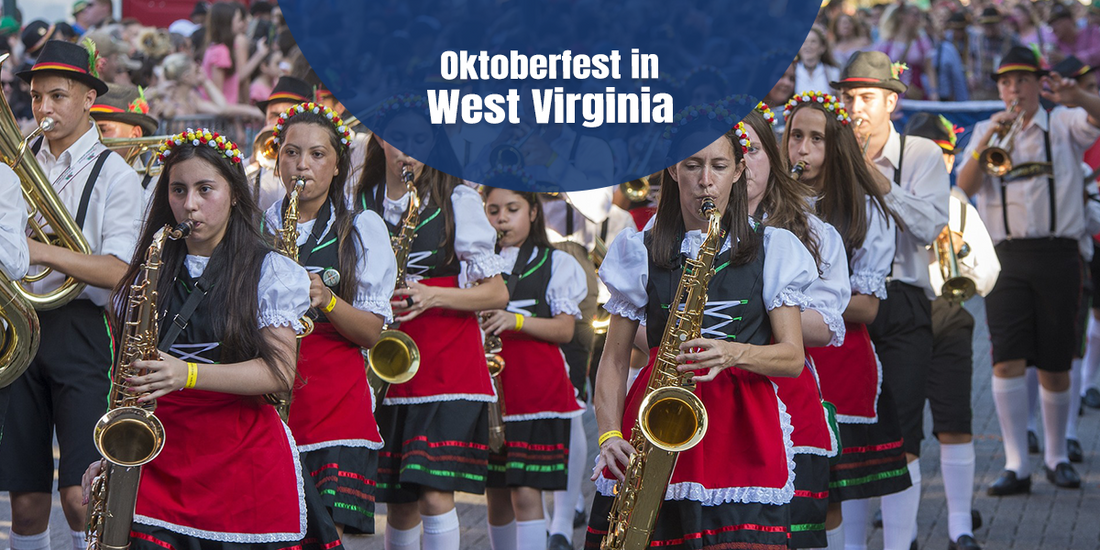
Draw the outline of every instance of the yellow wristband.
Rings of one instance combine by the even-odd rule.
[[[330,289],[331,298],[327,305],[322,308],[323,312],[330,313],[335,307],[337,303],[337,298],[334,293]]]
[[[515,331],[521,331],[524,324],[524,315],[517,313],[515,315]]]
[[[976,149],[972,154],[972,158],[975,160],[979,160],[980,159],[980,155],[978,151]]]
[[[611,430],[601,435],[598,440],[598,446],[602,447],[603,444],[608,440],[613,437],[618,437],[623,438],[622,432],[618,430]]]
[[[194,388],[197,382],[197,364],[193,362],[187,362],[188,373],[187,374],[187,379],[184,388],[189,389]]]

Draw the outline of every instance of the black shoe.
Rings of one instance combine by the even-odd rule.
[[[918,544],[916,540],[913,540],[910,546],[910,549],[908,550],[919,550]]]
[[[874,513],[872,524],[874,528],[883,528],[883,521],[881,508]]]
[[[1037,435],[1035,431],[1028,430],[1027,434],[1028,446],[1028,454],[1037,454],[1041,452]]]
[[[980,528],[983,524],[983,519],[981,513],[976,509],[971,509],[972,523],[972,530],[976,530]]]
[[[563,534],[553,534],[548,540],[548,550],[574,550],[572,545]]]
[[[1100,409],[1100,391],[1096,388],[1088,388],[1082,398],[1083,404],[1091,408]]]
[[[1067,452],[1069,460],[1073,463],[1079,463],[1083,462],[1083,450],[1078,440],[1074,439],[1067,439]]]
[[[1023,479],[1018,479],[1016,473],[1012,471],[1006,470],[1001,475],[987,490],[987,494],[991,496],[1005,496],[1024,493],[1030,493],[1031,485],[1031,480],[1029,476]]]
[[[578,528],[587,525],[587,517],[584,511],[575,511],[573,524],[574,528]]]
[[[973,537],[969,535],[962,535],[955,541],[949,541],[948,550],[981,550],[981,547],[978,545]]]
[[[1072,466],[1067,462],[1063,462],[1058,464],[1053,471],[1044,465],[1047,479],[1052,483],[1061,488],[1080,488],[1081,482],[1080,477]]]

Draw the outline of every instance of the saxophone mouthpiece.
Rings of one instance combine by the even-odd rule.
[[[170,231],[169,236],[170,239],[175,240],[186,239],[194,229],[195,223],[193,220],[187,219],[180,223]]]
[[[403,181],[407,184],[413,182],[414,176],[411,166],[408,164],[402,164],[402,177]]]
[[[705,217],[709,217],[710,213],[716,209],[716,206],[712,198],[704,198],[700,207],[700,211],[701,215]]]

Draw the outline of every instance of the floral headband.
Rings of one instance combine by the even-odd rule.
[[[794,109],[800,104],[805,103],[816,103],[820,104],[828,111],[836,114],[836,119],[844,125],[849,125],[850,119],[847,111],[835,97],[827,93],[815,91],[807,91],[793,97],[785,104],[783,114],[785,119],[789,118]]]
[[[189,143],[196,147],[205,144],[216,150],[233,163],[237,164],[241,163],[242,155],[236,144],[224,136],[205,128],[195,130],[190,129],[168,138],[160,145],[157,157],[158,161],[163,162],[177,146]]]
[[[273,139],[276,146],[280,145],[281,139],[280,139],[285,123],[293,117],[304,112],[311,112],[315,114],[321,114],[332,123],[340,137],[340,141],[343,145],[345,150],[350,147],[351,141],[350,129],[344,124],[340,116],[329,107],[313,102],[295,104],[289,108],[280,115],[276,122],[273,133]]]
[[[492,178],[500,176],[508,176],[516,178],[525,185],[531,181],[531,175],[524,170],[516,167],[515,165],[500,165],[490,170],[480,179],[483,183],[491,180]]]
[[[731,111],[725,103],[716,104],[708,104],[697,106],[690,106],[683,109],[674,116],[673,123],[665,129],[662,136],[665,140],[670,139],[679,131],[679,127],[684,126],[693,121],[704,119],[715,120],[725,122],[731,128],[734,124],[734,120]]]
[[[742,149],[742,155],[747,154],[748,150],[751,146],[751,142],[748,136],[747,130],[743,122],[739,121],[736,125],[734,130]]]
[[[387,116],[401,109],[417,109],[423,111],[424,115],[430,118],[429,106],[427,100],[421,95],[406,92],[392,96],[382,101],[374,115],[377,122],[380,121]]]
[[[758,102],[754,110],[760,113],[763,117],[771,126],[775,126],[777,122],[776,118],[773,112],[766,104],[762,102]]]

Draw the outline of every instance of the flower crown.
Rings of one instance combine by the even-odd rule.
[[[744,123],[739,121],[735,126],[734,132],[737,137],[742,149],[742,155],[747,154],[748,150],[751,146],[751,142],[748,136],[747,130]]]
[[[312,102],[307,102],[294,105],[289,108],[280,115],[276,122],[273,133],[273,139],[276,146],[281,143],[281,136],[285,123],[293,117],[298,114],[306,112],[311,112],[315,114],[321,114],[333,124],[345,150],[350,147],[351,141],[350,129],[344,124],[340,116],[335,111],[328,107],[318,103]]]
[[[683,109],[674,116],[673,123],[664,130],[662,138],[668,140],[679,131],[679,127],[684,126],[693,121],[704,119],[703,118],[725,122],[728,126],[732,127],[735,121],[732,116],[732,113],[725,103],[716,104],[708,104],[696,106],[690,106]]]
[[[775,126],[777,122],[776,118],[773,112],[766,104],[761,101],[755,106],[754,110],[760,113],[763,117],[771,126]]]
[[[171,153],[177,146],[189,143],[196,147],[205,144],[217,150],[227,159],[236,164],[241,163],[242,155],[236,144],[224,136],[205,128],[194,130],[189,128],[185,131],[166,139],[159,147],[157,158],[159,162],[164,162]]]
[[[380,121],[387,116],[403,108],[422,110],[426,117],[430,117],[429,105],[426,99],[422,95],[405,92],[406,93],[397,94],[382,101],[378,107],[374,115],[376,121]]]
[[[508,176],[517,178],[522,183],[526,185],[532,180],[531,175],[524,170],[514,165],[499,165],[489,170],[481,179],[482,183],[488,182],[492,179],[499,176]]]
[[[827,111],[836,113],[836,119],[844,125],[849,125],[850,119],[847,111],[835,97],[827,93],[816,91],[807,91],[793,97],[785,104],[783,114],[785,119],[789,118],[793,110],[801,103],[817,103],[822,105]]]

